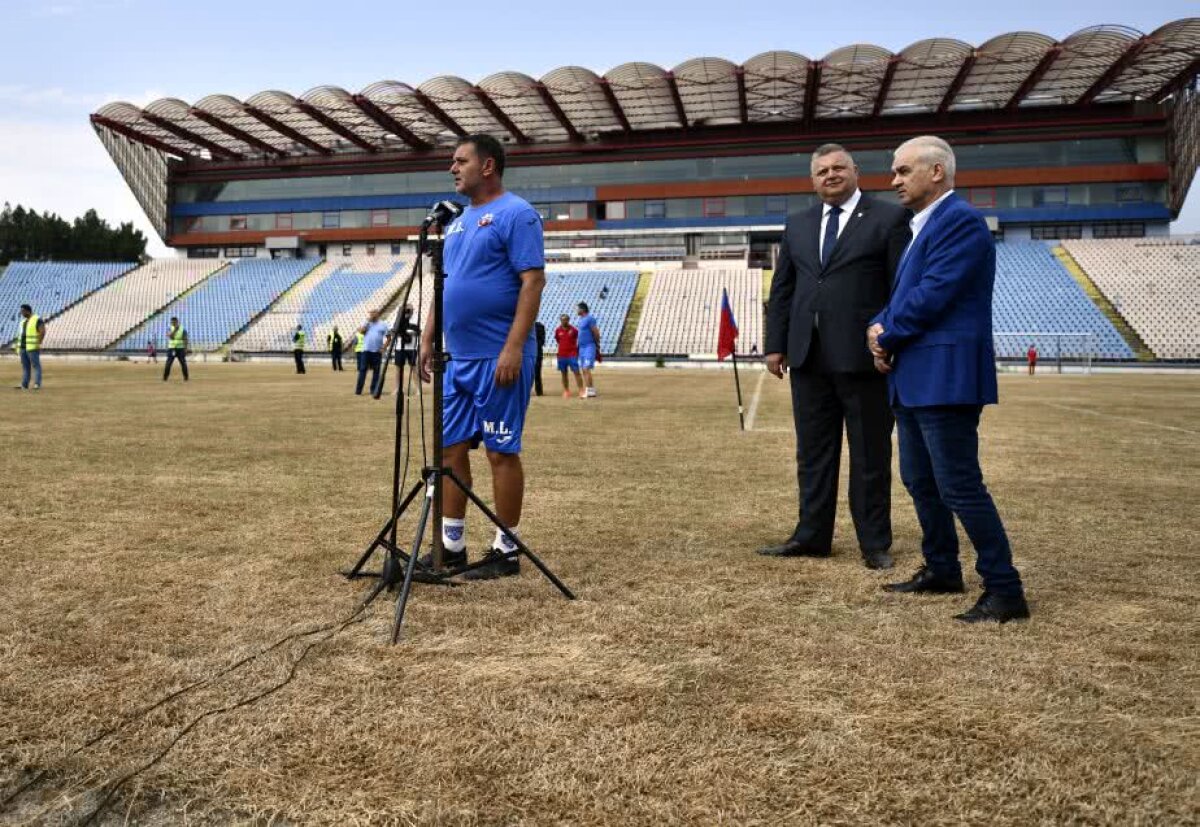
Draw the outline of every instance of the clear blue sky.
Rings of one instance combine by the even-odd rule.
[[[924,37],[949,36],[977,44],[1005,31],[1035,30],[1060,39],[1081,28],[1102,23],[1122,24],[1147,32],[1167,22],[1198,13],[1195,2],[1028,2],[969,3],[928,0],[910,5],[874,0],[828,5],[776,2],[602,2],[384,3],[361,0],[312,0],[180,3],[142,0],[4,0],[4,42],[0,52],[0,199],[73,215],[93,204],[107,217],[147,224],[87,123],[87,115],[104,102],[121,99],[141,104],[165,95],[191,101],[221,91],[242,97],[274,87],[297,94],[324,83],[356,91],[381,78],[418,83],[438,74],[457,74],[474,81],[500,70],[515,69],[537,77],[560,65],[579,64],[601,73],[625,61],[642,60],[670,67],[697,55],[716,55],[740,62],[765,50],[786,49],[817,58],[838,47],[863,41],[896,51]],[[1194,190],[1176,231],[1200,232],[1200,196]]]

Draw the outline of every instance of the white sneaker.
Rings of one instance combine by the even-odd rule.
[[[588,398],[594,398],[598,396],[597,392],[595,388],[587,388],[586,394]]]

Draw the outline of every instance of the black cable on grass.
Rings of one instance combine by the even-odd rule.
[[[330,631],[321,639],[308,643],[300,654],[290,665],[286,677],[266,689],[228,705],[203,712],[187,723],[165,747],[149,761],[136,769],[129,772],[111,784],[100,803],[85,817],[76,823],[81,827],[94,823],[120,789],[137,777],[157,764],[193,729],[208,718],[232,712],[255,703],[281,690],[293,680],[301,663],[315,647],[328,641],[349,626],[365,619],[363,611],[367,606],[360,606],[356,612],[340,624],[331,624],[325,628]]]
[[[262,656],[278,649],[289,642],[332,630],[330,634],[320,642],[327,640],[354,623],[363,620],[362,614],[368,605],[360,603],[351,614],[343,620],[324,624],[310,629],[292,633],[257,651],[238,660],[207,678],[199,680],[171,692],[147,706],[124,716],[116,723],[68,752],[55,762],[54,766],[92,747],[122,730],[130,724],[143,719],[155,710],[188,693],[207,686]],[[0,800],[0,813],[23,794],[46,778],[53,768],[48,768],[38,772],[28,781]],[[317,644],[312,644],[302,655],[296,664]],[[190,724],[180,736],[197,723],[198,719]]]

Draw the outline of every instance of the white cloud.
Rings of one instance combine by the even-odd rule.
[[[147,252],[155,257],[172,254],[152,229],[144,213],[97,137],[86,122],[29,121],[0,119],[0,200],[38,210],[55,212],[69,220],[92,208],[113,225],[131,220],[148,238]]]

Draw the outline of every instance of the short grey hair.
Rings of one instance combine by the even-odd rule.
[[[952,148],[947,142],[939,137],[930,135],[914,137],[897,147],[896,154],[905,149],[915,148],[921,161],[930,165],[939,164],[943,166],[947,180],[952,183],[956,173],[956,159]]]
[[[811,157],[810,164],[810,169],[821,158],[827,155],[839,152],[846,154],[852,166],[856,166],[854,160],[850,152],[841,145],[836,143],[827,143],[819,146],[815,149]]]

